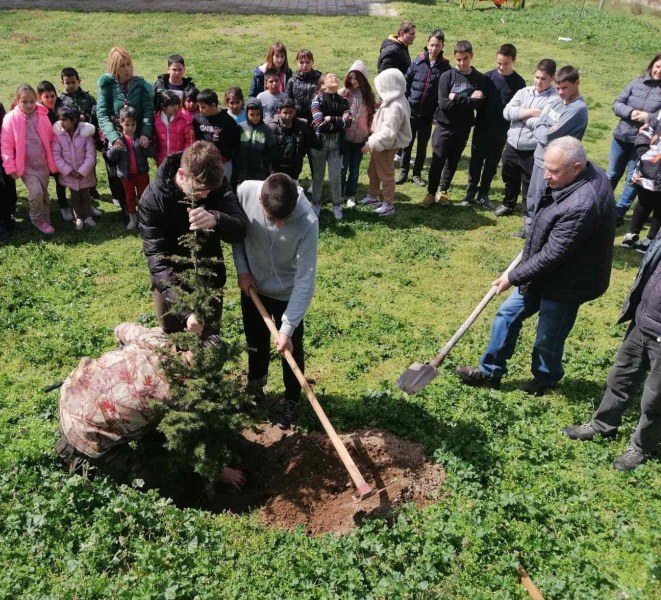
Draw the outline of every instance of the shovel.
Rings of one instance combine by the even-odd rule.
[[[359,499],[362,500],[372,495],[374,491],[365,480],[326,415],[314,394],[304,375],[300,370],[294,358],[289,350],[285,350],[284,356],[303,389],[307,397],[336,451],[352,479],[358,493]],[[278,331],[274,323],[254,289],[250,288],[249,293],[252,300],[275,340],[278,336]]]
[[[401,390],[410,395],[416,393],[428,385],[438,374],[438,367],[444,360],[452,349],[481,313],[497,292],[497,287],[493,286],[487,293],[466,320],[442,349],[429,363],[425,364],[418,362],[413,363],[397,380],[397,385]],[[519,264],[523,253],[519,253],[503,274],[506,275]]]

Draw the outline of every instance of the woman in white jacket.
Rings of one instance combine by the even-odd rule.
[[[369,185],[367,195],[361,203],[376,206],[375,213],[381,216],[389,216],[394,214],[395,178],[394,158],[397,151],[408,146],[412,138],[410,123],[410,107],[405,97],[406,83],[404,75],[397,69],[386,69],[375,78],[375,86],[382,102],[375,114],[371,128],[371,134],[362,150],[363,154],[372,152],[368,169]],[[381,191],[382,201],[378,198]]]

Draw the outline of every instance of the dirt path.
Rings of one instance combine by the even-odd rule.
[[[356,0],[197,0],[184,5],[184,12],[209,13],[255,14],[352,15],[397,16],[397,10],[387,6],[387,0],[374,0],[367,2]],[[105,0],[0,0],[0,8],[27,9],[72,10],[88,12],[99,11],[126,12],[143,12],[156,11],[173,12],[182,11],[182,0],[113,0],[109,2]]]

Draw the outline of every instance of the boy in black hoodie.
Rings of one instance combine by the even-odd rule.
[[[469,41],[463,40],[456,43],[454,50],[454,56],[456,67],[442,74],[439,80],[438,97],[438,107],[434,115],[437,125],[432,136],[433,153],[426,196],[421,203],[422,208],[430,208],[435,202],[435,195],[440,185],[441,191],[438,202],[443,205],[450,204],[448,190],[475,121],[475,112],[482,104],[486,95],[487,81],[483,74],[472,67],[473,49]]]
[[[263,121],[263,108],[261,102],[255,98],[250,98],[246,104],[246,121],[242,122],[240,126],[242,130],[239,150],[234,169],[232,183],[235,188],[245,180],[264,180],[269,174],[272,160],[277,155],[277,148],[275,138],[272,131]]]
[[[311,148],[316,148],[320,146],[320,141],[317,137],[311,125],[303,119],[297,118],[295,101],[291,98],[286,98],[281,104],[276,118],[266,123],[274,134],[276,143],[277,153],[272,162],[271,173],[285,173],[297,181],[302,170],[304,158]]]
[[[168,57],[168,72],[163,74],[159,75],[153,86],[154,94],[154,106],[158,109],[158,96],[160,92],[170,90],[177,94],[180,98],[183,104],[186,93],[195,88],[195,85],[190,77],[185,77],[185,65],[184,58],[180,55],[175,54]]]
[[[195,135],[195,139],[211,142],[218,148],[222,157],[225,176],[231,182],[232,174],[232,159],[238,154],[241,135],[241,129],[232,117],[228,115],[227,110],[218,108],[218,97],[215,91],[208,89],[201,90],[197,97],[199,112],[195,114],[193,123]]]

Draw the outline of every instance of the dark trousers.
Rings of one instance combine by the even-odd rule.
[[[109,187],[111,192],[112,198],[119,201],[121,209],[126,216],[127,212],[123,186],[120,180],[117,176],[115,166],[110,163],[104,153],[103,156],[106,167]]]
[[[271,343],[270,331],[251,299],[241,293],[241,304],[244,328],[248,350],[248,380],[252,381],[268,377]],[[301,386],[286,360],[282,357],[282,368],[286,399],[295,401],[299,399]],[[283,315],[289,302],[273,299],[259,294],[260,299],[273,319],[277,328],[281,327]],[[302,321],[292,334],[293,356],[301,371],[304,372],[304,352],[303,345],[304,325]]]
[[[410,122],[412,134],[412,138],[410,144],[402,152],[401,169],[409,170],[413,146],[417,138],[416,155],[413,170],[413,176],[420,176],[426,159],[427,146],[431,135],[433,117],[426,117],[411,115]]]
[[[632,322],[617,353],[615,361],[608,374],[606,391],[598,408],[593,415],[592,422],[595,430],[603,434],[614,433],[621,423],[622,416],[631,403],[633,393],[644,382],[641,400],[641,414],[635,431],[631,437],[631,446],[639,452],[650,453],[661,440],[661,343],[660,338],[649,335],[641,331],[636,324]]]
[[[653,215],[647,237],[654,240],[661,226],[661,191],[655,192],[644,189],[636,184],[635,188],[638,194],[638,202],[633,213],[630,225],[630,232],[639,234],[650,215]]]
[[[17,200],[16,181],[10,176],[3,173],[0,176],[0,223],[8,223],[12,221],[16,212]]]
[[[186,330],[186,323],[181,321],[181,319],[172,313],[164,297],[158,289],[152,287],[152,296],[155,310],[160,326],[166,334],[181,332]],[[213,316],[204,323],[202,337],[205,338],[219,333],[223,307],[223,300],[222,289],[211,301],[211,305],[210,309]]]
[[[69,208],[69,204],[67,200],[66,193],[66,188],[58,183],[57,174],[51,174],[56,184],[56,195],[58,203],[59,208],[62,209]]]
[[[471,145],[471,155],[469,167],[468,190],[473,192],[477,191],[479,197],[488,196],[490,191],[492,181],[495,176],[507,138],[506,133],[500,133],[488,130],[474,129]]]
[[[432,145],[433,151],[432,160],[429,172],[427,190],[429,194],[435,195],[439,188],[446,192],[449,188],[459,163],[462,153],[465,148],[471,129],[448,129],[438,123],[432,135]]]
[[[532,171],[534,164],[534,150],[517,150],[509,144],[506,144],[502,154],[502,166],[501,173],[505,188],[505,195],[502,203],[509,208],[514,208],[518,197],[521,192],[524,206],[528,191]]]
[[[343,164],[341,172],[341,181],[342,189],[341,193],[344,198],[355,196],[357,192],[360,167],[363,155],[361,151],[366,142],[359,142],[357,143],[344,140],[342,143],[342,158]]]

